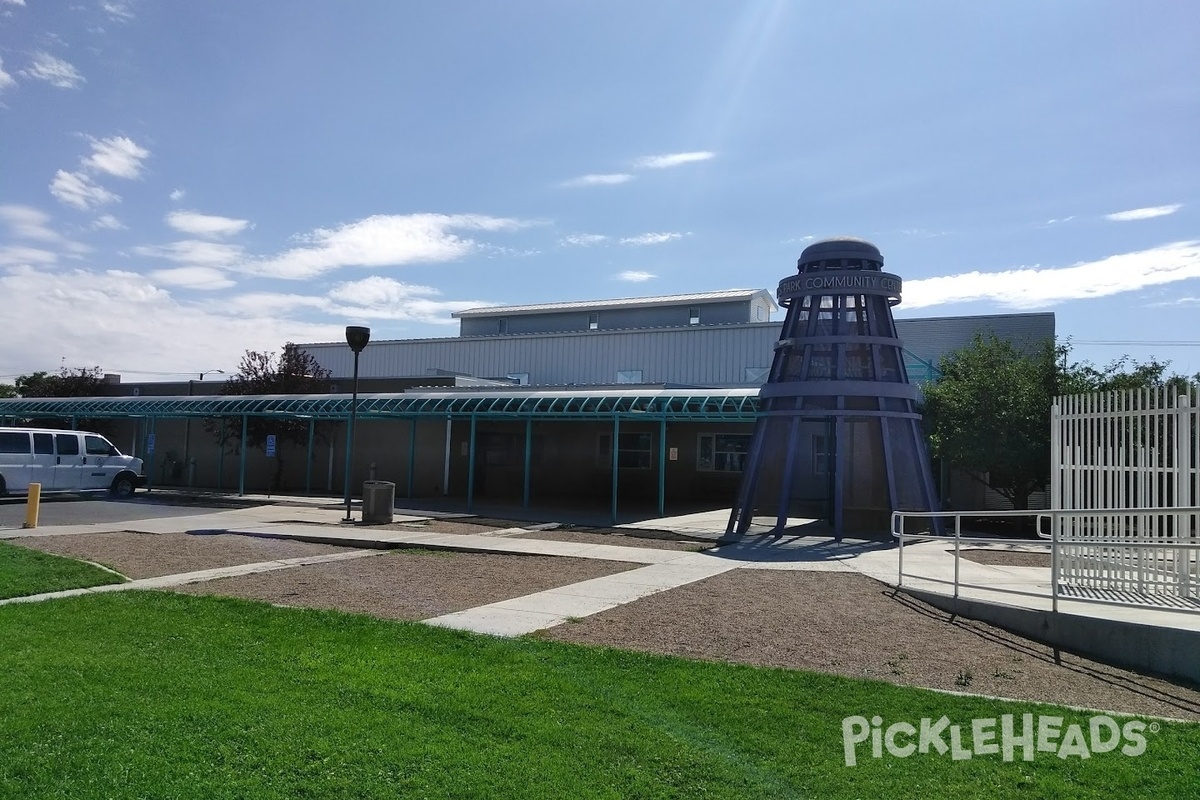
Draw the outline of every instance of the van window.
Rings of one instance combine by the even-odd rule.
[[[74,434],[56,434],[57,451],[59,456],[68,455],[79,455],[79,447],[78,436]]]
[[[105,456],[114,454],[114,449],[108,441],[98,436],[85,436],[85,451],[87,455]]]
[[[28,432],[0,432],[0,453],[11,454],[30,454],[30,438]]]
[[[34,449],[34,453],[38,455],[54,455],[54,451],[53,434],[45,433],[33,433]]]

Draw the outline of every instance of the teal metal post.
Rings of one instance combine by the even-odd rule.
[[[620,417],[614,415],[611,448],[611,519],[613,524],[617,524],[618,504],[618,473],[619,451],[619,427]]]
[[[470,419],[469,445],[468,454],[468,463],[467,468],[468,472],[467,487],[467,512],[471,511],[473,503],[474,479],[475,450],[476,442],[476,415],[472,413]]]
[[[530,504],[531,466],[532,442],[532,417],[526,419],[525,432],[525,451],[523,485],[523,508],[528,509]]]
[[[311,486],[313,455],[313,451],[315,432],[315,419],[310,417],[309,424],[306,458],[306,496],[311,495]]]
[[[417,427],[417,420],[415,417],[411,420],[410,427],[410,447],[407,478],[407,496],[410,500],[413,496],[414,488],[415,456],[415,447]]]
[[[222,491],[223,482],[224,466],[226,443],[225,432],[226,434],[226,419],[222,417],[221,422],[220,447],[219,464],[216,487],[218,492]]]
[[[666,433],[667,427],[665,418],[659,422],[659,449],[657,511],[659,517],[665,516],[665,474],[667,449],[666,442]]]
[[[146,487],[148,491],[152,489],[153,483],[153,471],[155,458],[155,454],[154,450],[157,450],[157,443],[155,440],[155,448],[148,453],[148,462],[146,466],[146,474],[147,480]],[[149,436],[155,439],[156,427],[156,418],[150,417],[148,420],[148,426]],[[72,416],[72,430],[76,430],[76,418]]]
[[[245,492],[245,484],[247,449],[248,425],[248,415],[243,415],[241,441],[239,476],[239,496],[244,496]]]

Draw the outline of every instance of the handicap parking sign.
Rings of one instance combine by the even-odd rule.
[[[266,436],[266,456],[272,458],[276,456],[276,450],[277,438],[275,434],[271,434]]]

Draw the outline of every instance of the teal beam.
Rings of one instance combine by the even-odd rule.
[[[410,428],[410,441],[407,480],[407,497],[412,500],[414,489],[415,459],[416,448],[415,448],[417,429],[417,417],[411,419]]]
[[[248,415],[242,415],[242,422],[239,476],[239,496],[245,496],[245,491],[246,464],[247,454],[248,422]]]
[[[523,485],[523,508],[528,509],[530,504],[531,465],[532,443],[532,418],[527,418],[525,426],[525,451]]]
[[[146,475],[147,479],[146,488],[148,492],[152,489],[153,481],[153,472],[155,457],[155,450],[157,450],[155,417],[150,417],[148,421],[148,426],[149,436],[155,438],[155,448],[148,453],[148,463],[146,466]],[[72,430],[76,430],[76,421],[74,417],[72,419]]]
[[[218,492],[222,491],[226,443],[226,419],[222,417],[221,422],[219,465],[216,486]]]
[[[666,438],[667,424],[665,418],[660,420],[659,427],[659,449],[657,511],[659,517],[665,516],[665,476],[667,448]]]
[[[611,520],[613,525],[617,524],[618,506],[619,429],[620,418],[614,414],[613,421],[613,429],[611,446]]]
[[[467,487],[467,511],[471,512],[473,503],[475,451],[476,445],[476,417],[473,413],[470,418],[469,446],[468,453],[468,461],[467,468],[468,472]]]
[[[313,452],[315,433],[315,419],[309,418],[309,424],[306,457],[306,487],[305,492],[306,496],[311,495]]]

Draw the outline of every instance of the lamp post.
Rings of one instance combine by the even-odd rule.
[[[354,429],[355,428],[358,385],[359,355],[369,342],[370,336],[370,329],[362,326],[346,326],[346,340],[354,355],[352,398],[347,434],[344,489],[345,494],[346,515],[343,522],[352,522],[351,511],[351,476]]]
[[[190,416],[185,418],[185,447],[183,463],[188,487],[191,487],[193,480],[192,468],[190,460]],[[224,374],[223,369],[215,369],[211,370],[198,372],[199,381],[203,381],[206,374]],[[193,396],[193,382],[189,377],[188,384],[188,397]],[[220,444],[224,448],[224,441]]]

